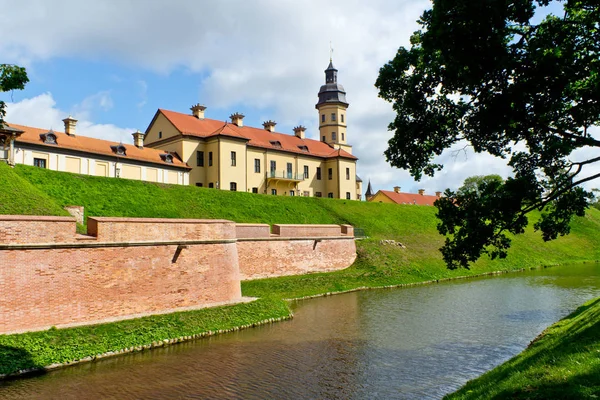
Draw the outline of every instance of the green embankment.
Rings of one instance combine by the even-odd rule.
[[[168,218],[222,218],[239,222],[272,223],[309,223],[316,224],[347,223],[364,229],[369,238],[357,242],[358,259],[351,268],[337,272],[251,281],[242,283],[244,295],[260,297],[270,295],[286,298],[293,298],[347,290],[359,287],[373,287],[411,283],[461,276],[467,276],[502,270],[511,270],[580,261],[600,259],[600,211],[591,208],[586,216],[573,221],[572,234],[545,244],[539,234],[530,229],[515,239],[507,259],[493,261],[484,257],[469,270],[448,271],[443,263],[438,249],[443,245],[443,238],[437,233],[434,207],[372,203],[327,199],[259,195],[185,186],[152,184],[136,181],[68,174],[19,165],[14,169],[17,174],[62,207],[66,205],[83,205],[87,216],[163,217]],[[405,245],[407,249],[379,243],[385,239],[394,240]]]
[[[506,260],[481,259],[468,270],[448,271],[443,263],[438,250],[444,242],[437,232],[434,207],[371,203],[341,200],[260,195],[186,186],[164,185],[119,179],[94,177],[57,172],[19,165],[13,170],[0,164],[0,179],[5,178],[3,184],[11,186],[16,181],[24,187],[18,198],[37,196],[32,202],[39,206],[28,208],[29,214],[43,214],[64,215],[62,207],[68,205],[84,205],[86,216],[163,217],[168,218],[222,218],[238,222],[335,224],[346,223],[363,228],[368,238],[357,241],[357,260],[353,266],[342,271],[242,282],[243,295],[285,299],[349,290],[357,288],[407,284],[461,276],[468,276],[496,271],[507,271],[548,265],[600,259],[600,211],[591,208],[586,216],[573,221],[571,235],[546,243],[531,229],[515,239]],[[12,207],[0,196],[0,214],[26,213]],[[20,338],[20,349],[37,349],[23,339],[28,334]],[[407,248],[381,243],[384,239],[402,243]],[[48,358],[53,360],[68,359],[73,356],[66,350],[65,355]],[[84,334],[79,336],[82,344],[75,346],[85,348],[87,339]],[[106,324],[107,329],[114,333],[120,331],[112,324]],[[135,345],[147,343],[139,339]],[[172,337],[182,336],[174,331]]]
[[[206,332],[227,331],[240,327],[249,326],[264,321],[289,318],[290,311],[286,302],[279,299],[260,299],[254,302],[198,310],[151,316],[106,324],[43,331],[9,335],[0,335],[0,375],[13,373],[17,371],[35,369],[58,363],[66,363],[111,352],[131,351],[132,348],[154,344],[162,345],[164,340],[198,336]]]
[[[525,351],[491,371],[468,383],[458,391],[444,398],[449,399],[570,399],[596,399],[600,397],[600,297],[583,305],[573,313],[545,330]]]

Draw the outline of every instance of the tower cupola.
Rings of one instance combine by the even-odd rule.
[[[325,85],[322,85],[318,94],[319,99],[316,108],[318,109],[320,105],[328,103],[339,103],[348,108],[348,104],[346,100],[346,93],[342,85],[337,82],[337,74],[338,70],[334,67],[332,62],[330,59],[330,63],[325,71],[326,81]]]

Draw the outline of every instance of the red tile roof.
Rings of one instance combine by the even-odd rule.
[[[397,192],[393,191],[379,190],[378,193],[382,193],[394,202],[398,204],[405,204],[428,205],[433,206],[433,203],[439,198],[434,195],[423,195],[411,193]]]
[[[57,144],[47,144],[40,138],[40,134],[47,134],[49,130],[10,123],[5,125],[24,131],[21,135],[16,138],[16,143],[27,143],[41,146],[48,147],[50,151],[54,148],[71,150],[113,157],[117,156],[110,147],[118,145],[120,143],[88,137],[79,135],[73,136],[68,135],[63,132],[53,131],[57,138],[56,140]],[[179,159],[175,154],[173,158],[173,163],[167,163],[161,159],[160,155],[165,153],[164,151],[150,148],[145,148],[141,149],[131,144],[124,144],[126,151],[126,156],[118,156],[123,160],[134,160],[159,164],[162,166],[172,166],[182,168],[190,169],[190,167]]]
[[[239,138],[247,140],[249,146],[258,147],[302,154],[308,154],[325,158],[342,157],[352,159],[358,158],[342,149],[335,149],[323,142],[311,139],[301,139],[294,135],[267,131],[268,130],[246,126],[240,127],[234,124],[222,121],[207,119],[199,119],[192,115],[161,109],[157,111],[163,114],[182,134],[205,138],[221,135]],[[281,142],[281,148],[275,147],[271,144],[272,140]],[[309,151],[304,151],[298,146],[305,146]]]

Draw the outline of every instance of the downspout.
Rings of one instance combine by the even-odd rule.
[[[340,159],[338,156],[337,160],[338,178],[338,198],[342,198],[341,193],[341,173],[342,173],[340,169]]]
[[[9,144],[9,165],[14,168],[15,162],[14,163],[15,156],[14,150],[15,151],[14,143],[16,135],[17,134],[13,133],[12,132],[11,137]]]
[[[220,142],[220,138],[218,138],[218,143],[217,141],[218,146],[218,150],[217,155],[218,153],[217,170],[217,181],[216,183],[217,189],[221,189],[221,181],[220,170],[221,158],[220,147],[221,149]]]

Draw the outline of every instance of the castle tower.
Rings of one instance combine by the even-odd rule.
[[[349,105],[346,100],[346,93],[342,85],[337,82],[337,74],[338,70],[334,67],[331,58],[329,65],[325,71],[326,81],[325,85],[322,85],[318,94],[318,102],[315,107],[319,112],[319,122],[320,140],[327,143],[336,149],[340,148],[351,153],[352,147],[347,144],[347,120],[346,111]]]

